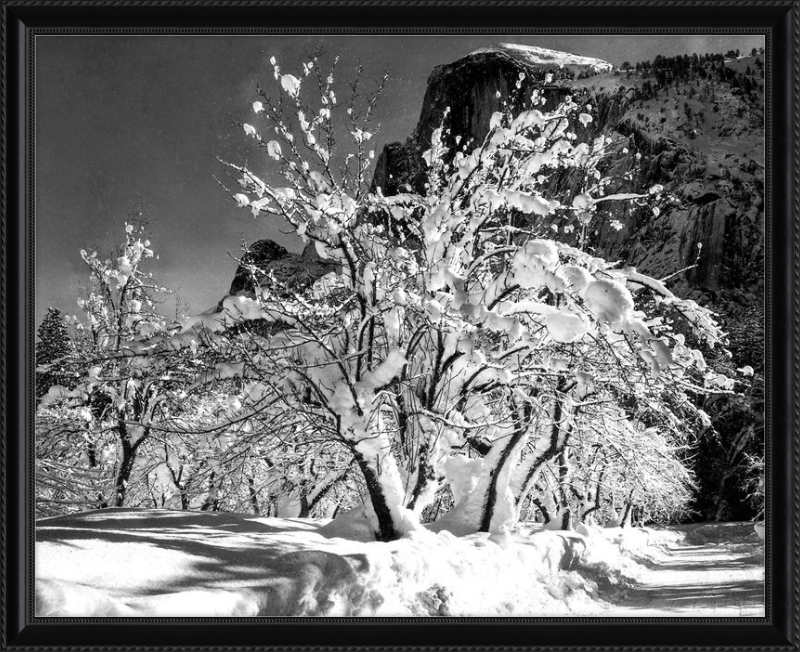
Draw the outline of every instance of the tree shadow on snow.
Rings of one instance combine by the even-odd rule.
[[[141,510],[120,508],[100,510],[60,517],[44,519],[37,522],[37,540],[54,528],[83,528],[102,527],[102,529],[117,529],[132,532],[151,529],[162,531],[167,528],[189,529],[193,528],[210,529],[221,529],[229,532],[270,533],[287,531],[286,523],[291,523],[298,530],[315,530],[317,525],[298,519],[277,519],[270,525],[271,519],[244,514],[205,511],[201,512],[156,510]]]
[[[112,556],[122,548],[115,544],[137,544],[152,547],[154,557],[160,549],[183,554],[181,568],[162,581],[143,582],[126,593],[133,600],[183,591],[245,589],[257,597],[259,615],[289,616],[308,609],[322,612],[332,607],[336,596],[342,597],[351,605],[377,604],[381,601],[366,588],[363,579],[369,570],[367,556],[359,554],[343,555],[316,549],[314,539],[299,537],[281,541],[271,535],[295,532],[315,532],[317,525],[298,519],[270,519],[215,512],[167,512],[128,510],[105,510],[40,521],[37,530],[37,542],[79,548],[89,564],[95,547]],[[89,541],[97,543],[79,545]]]
[[[619,605],[632,604],[647,607],[662,608],[666,611],[683,610],[690,608],[708,608],[750,607],[763,604],[765,597],[764,581],[758,580],[740,580],[734,582],[713,584],[703,583],[689,583],[671,586],[657,586],[637,587],[628,590],[625,601],[620,601]]]

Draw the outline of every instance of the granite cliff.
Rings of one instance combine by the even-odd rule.
[[[239,262],[227,295],[243,295],[255,297],[257,287],[272,286],[278,296],[296,291],[301,291],[310,286],[317,280],[333,269],[331,265],[319,257],[313,244],[306,246],[301,254],[293,253],[271,240],[266,239],[257,241],[248,247]]]

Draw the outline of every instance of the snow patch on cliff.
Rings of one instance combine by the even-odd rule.
[[[545,48],[536,46],[529,46],[505,43],[494,46],[479,49],[471,53],[471,55],[497,52],[504,53],[526,64],[535,66],[554,65],[560,68],[576,66],[589,68],[598,73],[612,71],[615,67],[610,63],[603,60]]]

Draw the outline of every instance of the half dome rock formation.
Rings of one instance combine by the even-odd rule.
[[[448,130],[444,145],[479,143],[488,134],[491,115],[505,107],[516,113],[526,108],[533,88],[542,90],[549,110],[568,94],[591,111],[593,122],[575,128],[578,137],[589,142],[602,133],[621,145],[608,162],[607,176],[635,168],[634,180],[624,191],[646,193],[653,185],[663,185],[667,200],[654,212],[650,206],[606,205],[595,231],[588,234],[587,244],[608,259],[617,260],[660,278],[671,276],[670,285],[680,294],[707,302],[724,311],[764,297],[764,97],[760,61],[756,56],[727,59],[719,55],[661,57],[619,70],[605,61],[535,47],[504,44],[474,52],[454,62],[436,67],[429,78],[423,106],[416,128],[405,142],[387,144],[379,156],[372,184],[387,195],[424,190],[426,170],[421,154],[430,147],[432,132],[443,123]],[[579,193],[581,180],[567,174],[547,180],[549,192],[568,200],[571,192]]]
[[[519,112],[526,103],[532,89],[545,87],[545,91],[552,105],[566,93],[560,82],[570,79],[588,77],[613,70],[612,64],[596,58],[585,57],[538,47],[504,44],[480,49],[453,63],[437,66],[429,77],[421,114],[416,128],[405,144],[395,143],[387,145],[378,157],[373,185],[389,195],[402,191],[406,184],[419,191],[423,189],[425,171],[420,154],[429,147],[432,133],[442,122],[445,111],[452,138],[458,136],[467,141],[478,142],[487,134],[491,115],[508,102]]]

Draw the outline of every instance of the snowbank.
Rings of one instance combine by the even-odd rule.
[[[645,530],[605,530],[584,528],[582,532],[554,532],[541,529],[457,537],[446,531],[435,533],[421,528],[394,542],[358,541],[359,523],[357,517],[331,523],[302,519],[259,518],[252,515],[115,509],[41,520],[37,527],[36,574],[37,617],[86,616],[98,617],[145,616],[564,616],[604,615],[610,606],[605,600],[623,594],[646,568],[636,559],[660,538]]]

